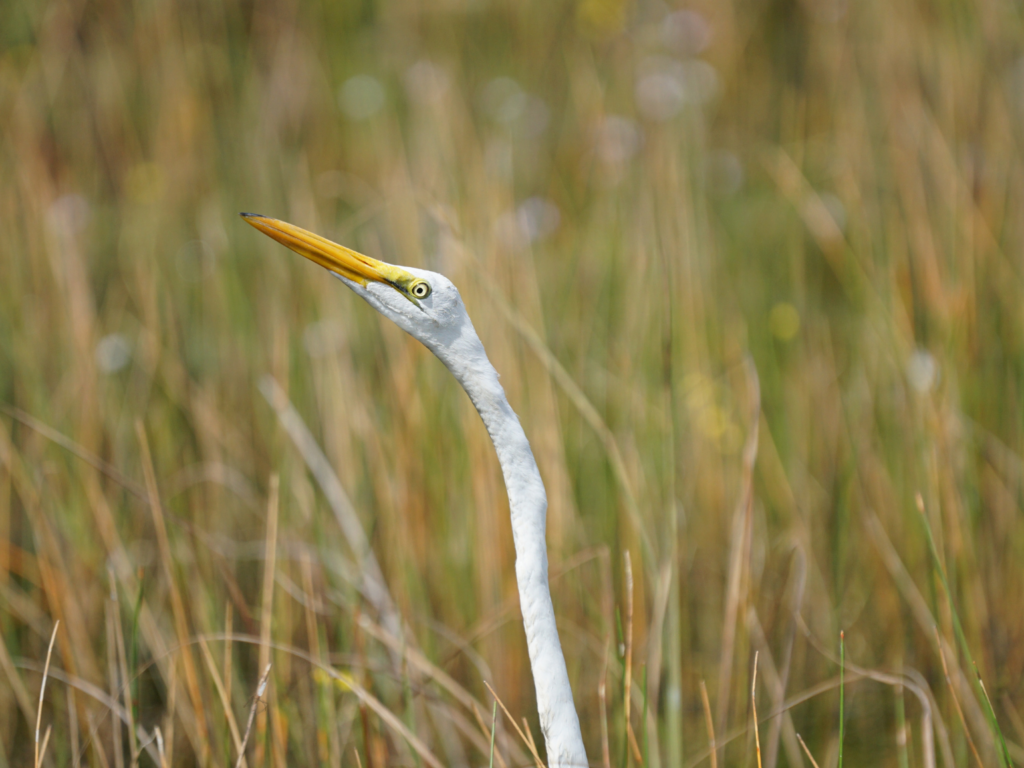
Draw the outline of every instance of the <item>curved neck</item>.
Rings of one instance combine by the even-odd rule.
[[[548,566],[545,535],[547,500],[542,480],[527,438],[474,329],[469,324],[454,347],[434,351],[460,382],[478,411],[494,444],[508,493],[516,558],[516,572],[521,608],[537,698],[538,713],[546,744],[548,764],[551,768],[583,767],[588,765],[565,663],[558,635],[548,581]]]

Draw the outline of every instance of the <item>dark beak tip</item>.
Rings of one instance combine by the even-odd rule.
[[[245,212],[240,212],[240,216],[244,218],[264,218],[261,214]]]

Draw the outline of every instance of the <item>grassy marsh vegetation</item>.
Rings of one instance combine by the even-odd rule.
[[[250,210],[285,219],[388,261],[440,270],[457,283],[533,446],[548,488],[552,591],[591,760],[659,766],[756,764],[749,695],[755,650],[764,765],[805,765],[798,732],[822,768],[839,762],[839,633],[845,630],[844,761],[856,766],[1000,765],[1003,752],[968,653],[973,657],[1014,762],[1024,759],[1024,164],[1024,17],[1005,0],[774,0],[759,2],[342,2],[7,0],[0,18],[0,767],[32,764],[38,688],[54,621],[60,619],[43,712],[48,765],[232,765],[263,669],[273,664],[247,747],[248,765],[485,765],[490,757],[491,687],[541,742],[514,584],[512,543],[502,478],[486,434],[466,397],[436,359],[315,267],[252,231],[236,215]],[[297,416],[307,425],[365,530],[405,630],[403,640],[361,588],[360,559],[334,517],[345,500],[326,495],[293,433]],[[499,710],[495,765],[531,764],[529,752]],[[622,695],[631,639],[632,707]],[[623,553],[630,551],[633,589],[628,595]]]

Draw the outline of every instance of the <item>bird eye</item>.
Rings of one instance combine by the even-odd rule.
[[[432,290],[429,284],[423,280],[412,285],[409,292],[416,298],[423,299],[429,296]]]

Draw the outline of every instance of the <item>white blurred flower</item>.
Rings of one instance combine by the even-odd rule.
[[[411,66],[405,71],[404,82],[409,98],[413,101],[420,104],[428,104],[437,102],[442,98],[449,88],[450,80],[446,72],[439,66],[426,59],[422,59]]]
[[[930,391],[934,386],[938,378],[938,366],[934,357],[926,350],[918,348],[910,356],[906,365],[906,376],[912,388],[919,393],[924,394]]]
[[[345,114],[353,120],[364,120],[371,117],[382,109],[386,100],[386,95],[383,87],[377,79],[369,75],[361,74],[348,79],[339,90],[339,105]]]
[[[504,213],[495,221],[495,231],[497,239],[507,247],[515,249],[543,239],[555,232],[560,224],[561,217],[558,207],[550,200],[540,197],[531,197],[519,205],[516,210]]]
[[[95,356],[97,364],[104,373],[113,373],[123,368],[129,361],[131,357],[131,346],[129,341],[122,335],[118,333],[113,333],[103,337],[98,343],[95,350]]]
[[[661,26],[661,36],[663,44],[678,54],[687,57],[691,57],[705,50],[711,41],[712,31],[710,23],[699,13],[695,11],[684,9],[666,15]]]
[[[636,82],[636,98],[639,109],[644,117],[657,121],[665,121],[677,115],[686,103],[685,87],[681,79],[670,71],[660,71],[641,76]]]
[[[701,106],[714,98],[718,90],[718,75],[714,68],[706,62],[699,60],[680,61],[666,57],[651,57],[642,63],[636,82],[635,93],[638,108],[642,115],[650,120],[663,121],[673,118],[687,105]]]
[[[531,243],[544,238],[555,232],[560,224],[560,210],[551,200],[536,196],[527,199],[516,209],[521,228]]]

